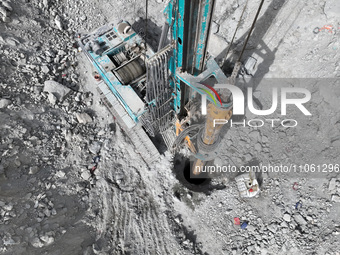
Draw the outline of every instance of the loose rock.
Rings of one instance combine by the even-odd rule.
[[[77,112],[76,117],[79,123],[85,124],[91,122],[92,122],[92,120],[91,116],[86,113],[78,113]]]
[[[11,102],[11,101],[7,99],[0,99],[0,109],[5,108],[12,103]]]
[[[286,222],[290,222],[291,220],[291,216],[290,215],[286,213],[287,214],[284,214],[283,218]]]
[[[59,30],[63,30],[63,27],[60,16],[57,15],[55,18],[55,23],[57,27]]]
[[[59,101],[63,101],[68,94],[69,94],[71,90],[68,88],[57,82],[50,80],[49,81],[45,81],[43,91],[54,94]]]
[[[332,196],[332,201],[336,202],[340,202],[340,196],[336,194],[335,194],[333,195]]]

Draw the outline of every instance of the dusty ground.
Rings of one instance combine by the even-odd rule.
[[[166,151],[154,165],[147,166],[112,117],[98,99],[86,60],[73,46],[77,34],[92,30],[106,22],[124,19],[132,23],[145,19],[145,2],[131,0],[111,1],[63,1],[13,0],[7,4],[0,0],[0,7],[8,9],[0,12],[0,223],[0,254],[270,254],[337,254],[339,250],[340,176],[334,172],[316,176],[280,175],[264,175],[260,196],[250,200],[240,199],[232,175],[214,180],[200,192],[200,188],[193,189],[177,172],[181,161]],[[338,1],[287,1],[266,1],[258,24],[244,57],[253,56],[259,61],[252,73],[257,78],[339,78],[339,59],[340,11]],[[237,165],[268,163],[277,164],[340,163],[340,139],[339,86],[332,80],[322,90],[319,85],[312,86],[313,100],[309,106],[314,116],[309,119],[301,118],[300,126],[295,129],[230,129],[225,137],[217,163]],[[245,1],[217,1],[214,27],[209,50],[218,60],[222,59],[231,40]],[[259,1],[250,2],[225,67],[226,71],[237,57]],[[164,2],[149,0],[150,27],[147,40],[156,48],[163,19],[161,12],[165,6]],[[101,158],[94,179],[89,173],[94,157],[99,154]],[[245,230],[234,224],[234,216],[249,222]],[[317,34],[312,33],[316,26],[320,28],[333,24],[333,34],[324,29]],[[294,207],[300,199],[303,205],[299,210]],[[267,107],[264,95],[258,99]],[[63,85],[47,84],[50,79]],[[294,182],[298,183],[297,190],[292,189]]]

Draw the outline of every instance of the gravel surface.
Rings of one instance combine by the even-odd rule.
[[[188,184],[177,170],[183,163],[183,157],[166,151],[153,165],[146,165],[113,117],[100,101],[91,76],[92,68],[75,44],[78,34],[90,31],[108,22],[129,21],[138,30],[143,31],[145,14],[145,1],[129,0],[96,1],[84,0],[75,1],[67,0],[0,0],[0,241],[0,254],[181,254],[339,254],[340,221],[340,175],[329,172],[317,178],[287,174],[282,176],[264,175],[259,196],[250,200],[240,198],[232,174],[215,179],[201,189]],[[340,164],[340,90],[336,78],[340,76],[339,65],[340,5],[338,0],[320,1],[267,0],[244,56],[243,63],[251,56],[257,60],[256,68],[242,71],[242,77],[249,78],[330,78],[328,91],[315,86],[313,92],[319,101],[309,106],[317,116],[309,124],[303,119],[299,128],[256,129],[250,128],[228,130],[222,142],[221,153],[214,163],[240,165],[265,163],[304,164],[312,161]],[[246,0],[221,1],[217,0],[209,51],[219,61],[224,58]],[[229,70],[239,54],[260,0],[250,1],[223,69]],[[147,42],[156,50],[164,18],[162,12],[166,4],[163,0],[149,0]],[[244,229],[234,223],[235,216],[248,223]],[[320,29],[331,24],[334,30]]]

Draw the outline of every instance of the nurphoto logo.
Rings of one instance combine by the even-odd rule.
[[[260,116],[267,116],[274,113],[277,109],[279,104],[279,97],[280,99],[280,115],[285,116],[287,115],[287,105],[294,105],[306,116],[310,116],[312,115],[303,104],[304,104],[310,101],[311,95],[310,91],[304,88],[290,87],[284,87],[280,89],[280,98],[279,95],[279,89],[275,87],[272,88],[272,106],[268,109],[263,109],[259,110],[254,107],[253,96],[253,87],[247,87],[247,104],[248,109],[252,114]],[[220,96],[215,89],[228,89],[231,93],[233,97],[233,115],[245,115],[245,96],[242,90],[238,86],[227,84],[216,84],[213,89],[211,86],[203,85],[208,88],[198,88],[206,93],[201,96],[202,104],[202,115],[207,115],[207,94],[211,98],[215,105],[218,106],[217,102],[215,98],[219,100],[221,106],[223,106]],[[248,121],[248,126],[253,127],[262,127],[266,121],[272,123],[273,128],[275,121],[280,121],[283,126],[292,127],[297,126],[297,121],[292,119],[281,121],[278,119],[265,119],[265,121],[258,119]],[[228,120],[220,119],[214,120],[214,124],[219,125],[228,123]],[[299,98],[289,98],[288,95],[293,93],[301,95]],[[244,121],[236,124],[245,124],[245,119]],[[284,123],[295,123],[292,125],[287,125]],[[255,125],[255,122],[261,123]],[[232,120],[230,120],[230,121],[232,125]]]

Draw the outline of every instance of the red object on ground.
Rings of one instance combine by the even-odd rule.
[[[252,187],[250,190],[249,188],[249,192],[253,192],[253,191]]]
[[[240,225],[240,219],[237,217],[235,217],[234,220],[234,224],[236,225]]]
[[[294,182],[293,187],[292,186],[293,190],[297,190],[298,188],[298,183],[296,182]]]
[[[100,75],[95,75],[94,77],[96,81],[100,81],[101,79]]]
[[[97,168],[96,164],[95,167],[94,165],[90,171],[91,174],[94,174],[94,172]]]

